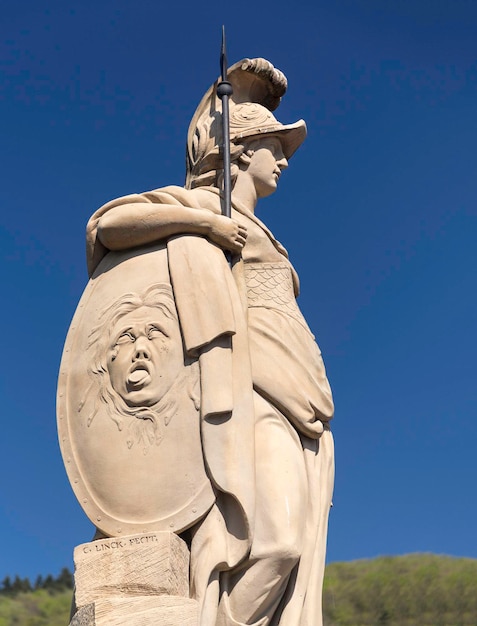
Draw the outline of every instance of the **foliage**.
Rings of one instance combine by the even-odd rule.
[[[29,578],[20,578],[17,574],[12,582],[11,576],[6,576],[0,584],[0,596],[8,596],[12,597],[18,594],[35,590],[43,589],[51,593],[61,592],[69,589],[73,589],[74,583],[74,579],[72,573],[65,566],[56,579],[50,574],[44,578],[40,574],[32,587]]]
[[[56,579],[51,574],[45,577],[39,575],[33,586],[28,578],[20,578],[17,574],[13,579],[7,575],[0,584],[0,626],[64,626],[69,623],[72,597],[73,577],[68,568],[63,568]]]
[[[475,626],[477,622],[477,596],[475,592],[477,577],[477,560],[422,554],[404,556],[387,557],[328,565],[325,576],[323,596],[324,610],[324,626]]]
[[[477,576],[477,560],[439,556],[427,554],[380,558],[342,563],[332,563],[326,567],[323,596],[324,626],[477,626],[477,595],[475,591]],[[65,567],[57,578],[38,576],[33,586],[28,579],[5,577],[0,586],[0,626],[63,626],[68,625],[72,595],[73,577]]]
[[[69,622],[70,611],[72,596],[72,590],[53,593],[43,589],[39,589],[31,592],[20,592],[14,595],[8,595],[2,594],[0,597],[0,626],[66,626]]]

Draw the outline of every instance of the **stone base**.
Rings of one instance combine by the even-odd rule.
[[[186,544],[174,533],[158,532],[99,540],[78,546],[74,551],[75,573],[75,602],[77,609],[69,626],[198,626],[198,602],[189,598],[189,554]]]
[[[131,599],[119,598],[111,598],[107,600],[102,600],[79,609],[71,621],[70,626],[198,626],[198,604],[194,600],[181,597],[165,596],[156,598],[135,598]]]

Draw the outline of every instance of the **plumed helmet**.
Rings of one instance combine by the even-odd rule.
[[[288,125],[281,124],[272,113],[278,106],[287,88],[287,80],[283,73],[264,59],[243,59],[229,68],[227,78],[233,88],[233,93],[230,99],[230,134],[232,158],[237,144],[242,144],[244,140],[265,135],[279,135],[285,157],[289,159],[306,138],[306,125],[303,119]],[[187,140],[186,167],[186,188],[196,186],[200,178],[212,170],[222,169],[222,159],[219,152],[222,142],[221,101],[217,94],[218,79],[209,89],[202,99],[190,123]]]

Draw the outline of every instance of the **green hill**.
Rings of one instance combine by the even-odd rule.
[[[424,554],[407,555],[329,564],[326,569],[323,598],[324,626],[477,626],[477,560]],[[72,593],[67,571],[63,570],[57,580],[49,576],[36,582],[34,591],[24,591],[31,586],[27,579],[4,580],[0,589],[0,626],[68,626]]]
[[[324,626],[477,626],[477,560],[424,554],[414,554],[405,556],[389,557],[330,564],[326,570],[323,599],[324,603]]]
[[[0,594],[0,626],[68,626],[70,611],[72,596],[72,591],[70,590],[52,593],[42,589],[29,592],[21,592],[12,596]]]

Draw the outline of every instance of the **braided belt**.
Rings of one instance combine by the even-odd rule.
[[[303,324],[304,319],[297,305],[294,293],[292,277],[290,267],[286,262],[282,263],[279,262],[275,263],[245,263],[244,267],[247,290],[248,308],[259,307],[263,307],[278,310],[292,317]]]

